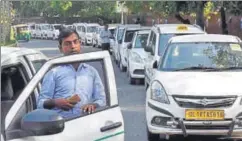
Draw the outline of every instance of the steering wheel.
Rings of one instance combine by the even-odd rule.
[[[180,61],[174,65],[178,68],[183,68],[192,66],[192,64],[186,61]]]

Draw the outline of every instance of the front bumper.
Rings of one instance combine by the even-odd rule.
[[[191,135],[219,135],[231,137],[231,136],[240,135],[242,134],[242,126],[239,127],[238,129],[238,125],[241,125],[242,121],[237,119],[228,120],[222,121],[211,121],[210,124],[211,129],[203,129],[199,128],[195,129],[191,129],[191,127],[201,127],[205,128],[210,126],[208,126],[204,125],[204,122],[209,122],[207,121],[186,121],[182,118],[176,118],[170,117],[170,120],[166,122],[166,126],[161,126],[155,125],[151,122],[148,122],[148,129],[151,133],[156,134],[175,135],[182,135],[186,137],[186,136]],[[157,109],[155,109],[154,105],[151,105],[147,104],[149,105],[148,110],[152,110],[154,113],[158,113]],[[165,118],[169,117],[167,116],[164,111],[163,114],[155,114],[156,116],[158,115],[161,117],[165,117]],[[219,129],[218,127],[225,127],[229,127],[226,129]],[[218,128],[212,128],[216,127]],[[188,127],[189,129],[186,128]]]
[[[191,135],[208,135],[223,136],[230,137],[235,136],[242,135],[242,112],[240,104],[240,98],[237,99],[231,107],[223,108],[225,115],[224,120],[215,120],[211,121],[197,120],[185,120],[185,109],[177,105],[173,99],[169,97],[170,104],[163,104],[159,102],[151,100],[146,102],[146,117],[148,129],[151,133],[155,134],[174,135],[182,135],[186,136]],[[157,117],[161,119],[157,121]],[[147,93],[150,91],[148,88]],[[162,121],[159,123],[158,125],[158,121]]]
[[[144,76],[144,64],[140,63],[132,62],[130,60],[129,64],[129,68],[130,76],[133,78],[142,78],[143,80]]]

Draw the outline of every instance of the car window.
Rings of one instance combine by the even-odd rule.
[[[165,47],[170,39],[174,36],[176,35],[173,34],[160,34],[159,38],[159,42],[158,55],[161,56],[165,50]]]
[[[135,44],[134,48],[142,48],[146,45],[148,36],[148,34],[138,34],[136,38]]]
[[[47,60],[34,60],[36,61],[32,61],[32,63],[36,71],[37,73],[42,66],[43,66],[46,61]]]
[[[133,31],[126,31],[125,35],[124,42],[131,42],[135,32],[137,31],[135,30],[131,30]]]
[[[242,67],[242,46],[236,43],[208,43],[210,42],[205,43],[201,42],[202,43],[178,43],[170,44],[167,51],[164,56],[164,60],[163,63],[160,68],[162,70],[173,70],[180,69],[188,67],[193,67],[193,66],[197,67],[199,66],[206,67],[219,68],[238,67]]]

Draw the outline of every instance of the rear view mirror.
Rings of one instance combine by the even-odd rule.
[[[128,49],[131,49],[132,47],[132,43],[129,43],[127,46]]]
[[[26,114],[22,119],[21,124],[21,129],[33,133],[34,135],[35,136],[50,135],[59,133],[63,131],[64,129],[64,124],[65,122],[63,118],[57,113],[55,111],[43,109],[38,109]]]

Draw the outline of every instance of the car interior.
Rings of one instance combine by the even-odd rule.
[[[3,69],[1,75],[1,114],[1,122],[2,124],[1,129],[3,129],[4,125],[5,118],[8,112],[14,103],[15,101],[26,85],[27,83],[27,79],[24,74],[23,69],[24,68],[20,65],[16,65],[14,66],[8,67]]]

